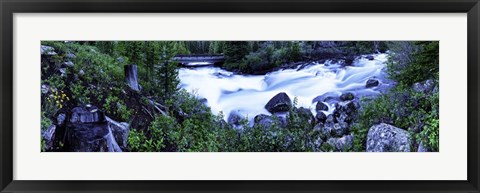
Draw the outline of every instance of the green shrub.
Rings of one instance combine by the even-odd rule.
[[[79,83],[73,83],[75,84],[71,85],[70,90],[72,94],[72,98],[78,102],[80,104],[89,104],[90,102],[90,96],[89,98],[90,93],[90,89],[87,88],[83,86]]]
[[[390,55],[390,59],[387,64],[389,77],[399,83],[408,86],[410,86],[417,82],[423,81],[429,79],[433,79],[438,77],[439,69],[439,41],[432,41],[430,42],[400,42],[390,46],[395,49]]]

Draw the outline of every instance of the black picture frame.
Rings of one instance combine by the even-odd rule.
[[[480,6],[478,0],[337,0],[223,0],[86,0],[0,0],[1,18],[0,89],[0,189],[4,192],[467,192],[471,193],[480,191],[479,170],[479,102],[480,73],[479,52],[479,18]],[[27,181],[13,180],[13,100],[13,30],[13,13],[49,13],[104,13],[169,12],[185,13],[190,12],[235,12],[250,13],[257,12],[274,13],[291,12],[302,13],[307,12],[348,13],[418,13],[445,12],[468,13],[468,144],[468,180],[464,181]]]

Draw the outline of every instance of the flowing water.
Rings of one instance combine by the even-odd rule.
[[[347,91],[352,91],[357,96],[370,96],[378,94],[382,88],[386,88],[390,85],[385,78],[385,71],[383,70],[386,65],[387,58],[387,54],[375,54],[373,60],[369,60],[363,57],[354,61],[353,65],[345,67],[328,61],[324,63],[313,63],[303,68],[289,69],[275,71],[264,75],[240,75],[212,66],[193,68],[180,68],[179,73],[181,87],[201,98],[207,99],[207,105],[211,108],[213,113],[218,114],[221,110],[226,117],[234,111],[250,119],[259,114],[271,114],[265,109],[265,105],[272,97],[281,92],[285,92],[292,100],[296,97],[298,102],[296,106],[309,108],[315,116],[316,98],[321,95],[328,94],[339,95]],[[377,78],[380,82],[380,86],[373,88],[365,88],[366,82],[370,78]],[[331,108],[327,114],[332,112],[334,104],[328,104]]]

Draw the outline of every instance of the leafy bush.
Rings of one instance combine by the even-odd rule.
[[[109,95],[105,100],[105,102],[103,106],[103,108],[107,114],[112,115],[116,118],[117,118],[121,121],[129,121],[130,118],[133,110],[127,108],[124,101],[120,99],[116,96]]]

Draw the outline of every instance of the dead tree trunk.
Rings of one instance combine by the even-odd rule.
[[[124,66],[125,80],[131,89],[136,91],[140,91],[140,87],[138,83],[137,65],[126,65]]]

